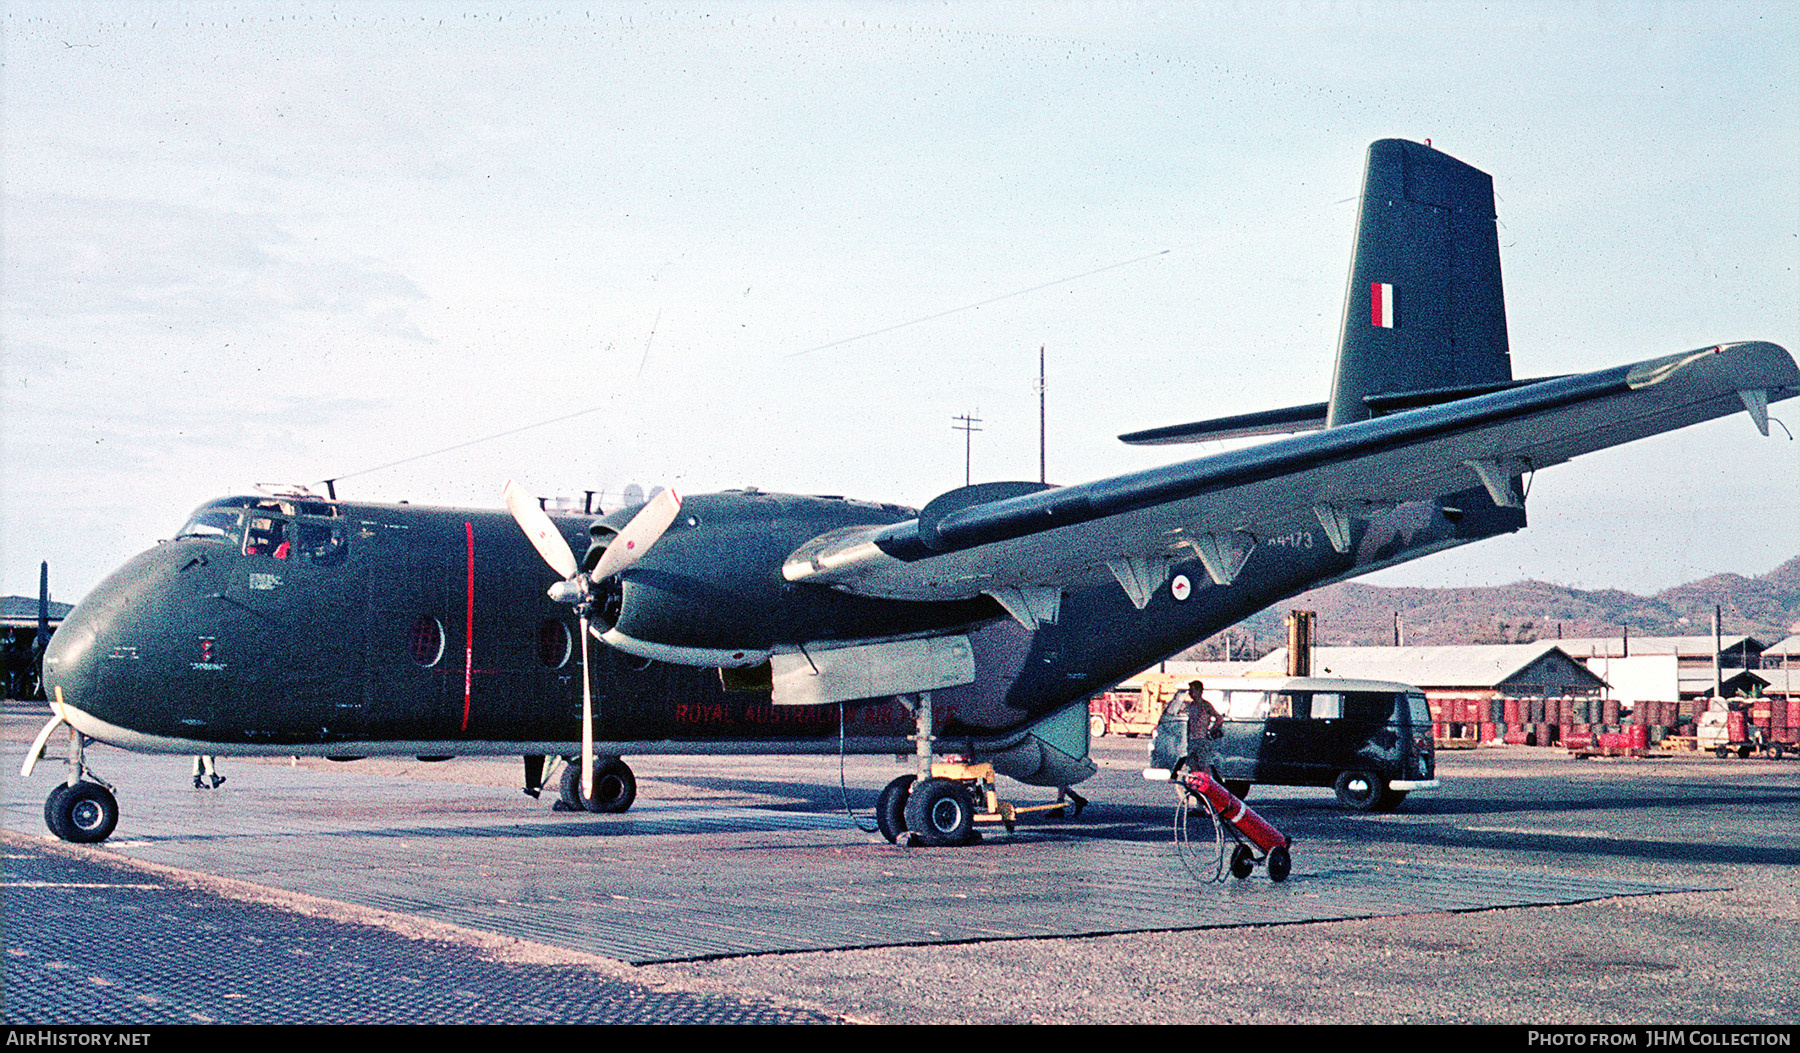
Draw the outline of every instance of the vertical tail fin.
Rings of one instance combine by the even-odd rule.
[[[1370,145],[1327,424],[1329,428],[1370,418],[1369,397],[1503,384],[1512,379],[1501,277],[1491,176],[1425,145],[1390,138]]]

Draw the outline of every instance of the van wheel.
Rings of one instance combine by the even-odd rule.
[[[1349,808],[1360,811],[1378,811],[1383,796],[1387,791],[1384,781],[1372,773],[1361,771],[1347,771],[1340,774],[1335,783],[1336,796],[1341,803]]]

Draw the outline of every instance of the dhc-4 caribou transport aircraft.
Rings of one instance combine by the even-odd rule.
[[[623,811],[636,792],[624,755],[672,753],[913,753],[924,758],[919,780],[897,778],[878,807],[883,832],[945,845],[967,839],[970,800],[960,781],[929,777],[931,752],[964,756],[1032,786],[1066,787],[1088,777],[1086,698],[1264,607],[1316,586],[1525,527],[1525,477],[1579,455],[1744,410],[1767,436],[1769,404],[1800,393],[1800,371],[1784,349],[1763,341],[1722,344],[1585,374],[1514,380],[1509,356],[1491,177],[1425,145],[1386,139],[1370,147],[1332,390],[1327,402],[1123,435],[1132,444],[1283,434],[1285,438],[1074,486],[998,481],[951,490],[916,510],[891,504],[747,490],[652,500],[596,517],[552,517],[509,485],[506,512],[363,504],[299,494],[223,498],[199,508],[178,536],[137,556],[102,582],[63,622],[44,659],[54,716],[32,746],[25,775],[59,725],[68,725],[68,772],[45,803],[49,828],[68,841],[101,841],[119,819],[115,794],[83,760],[88,741],[151,752],[230,755],[520,755],[533,793],[558,757],[569,759],[562,800],[594,811]]]

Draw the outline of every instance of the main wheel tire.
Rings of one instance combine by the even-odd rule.
[[[560,801],[570,810],[603,813],[619,813],[628,810],[635,800],[636,791],[635,776],[629,766],[620,758],[597,758],[593,781],[594,796],[592,800],[584,798],[581,787],[580,763],[579,758],[565,768],[559,788]]]
[[[1345,806],[1358,811],[1376,811],[1386,790],[1385,782],[1374,774],[1364,771],[1346,771],[1339,775],[1334,785],[1338,800]]]
[[[1269,852],[1267,860],[1267,869],[1272,882],[1284,882],[1291,870],[1291,859],[1288,849],[1284,846],[1277,846]]]
[[[1233,851],[1230,862],[1230,873],[1236,878],[1241,880],[1248,877],[1252,873],[1254,866],[1254,852],[1246,845],[1238,844]]]
[[[915,775],[904,775],[894,779],[881,791],[876,808],[876,820],[881,833],[889,843],[897,843],[907,830],[906,811],[910,790],[916,779]]]
[[[84,781],[72,787],[64,786],[60,791],[53,791],[46,803],[46,819],[53,832],[66,841],[86,844],[104,841],[113,831],[120,815],[115,796],[105,787],[97,783]]]
[[[905,811],[906,827],[928,846],[953,846],[969,843],[973,834],[973,803],[968,793],[959,782],[947,779],[931,778],[914,785],[908,796]]]
[[[636,791],[635,775],[630,767],[618,757],[605,758],[598,765],[593,782],[594,800],[584,802],[589,810],[601,813],[622,813],[628,810],[635,801]]]
[[[565,763],[559,780],[559,804],[562,810],[571,811],[586,811],[585,806],[582,800],[580,790],[580,763],[578,759]]]

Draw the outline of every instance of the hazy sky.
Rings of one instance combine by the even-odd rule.
[[[1049,348],[1049,477],[1068,484],[1205,453],[1204,447],[1126,448],[1114,436],[1130,430],[1324,399],[1335,347],[1364,152],[1377,137],[1424,139],[1496,177],[1514,367],[1519,376],[1594,370],[1738,338],[1800,343],[1800,4],[1399,4],[460,3],[2,4],[4,259],[0,305],[0,592],[32,595],[44,558],[58,599],[75,600],[120,560],[173,532],[197,503],[264,483],[338,479],[343,497],[496,507],[508,477],[543,495],[661,483],[692,493],[741,486],[920,503],[963,482],[962,413],[982,419],[972,445],[977,480],[1038,477],[1037,349]],[[1542,580],[1648,592],[1720,570],[1759,575],[1800,551],[1800,442],[1761,438],[1743,414],[1545,471],[1533,483],[1529,530],[1386,572],[1376,582],[1442,585]],[[371,468],[581,411],[580,416],[377,471]],[[1773,414],[1800,431],[1795,401]]]

